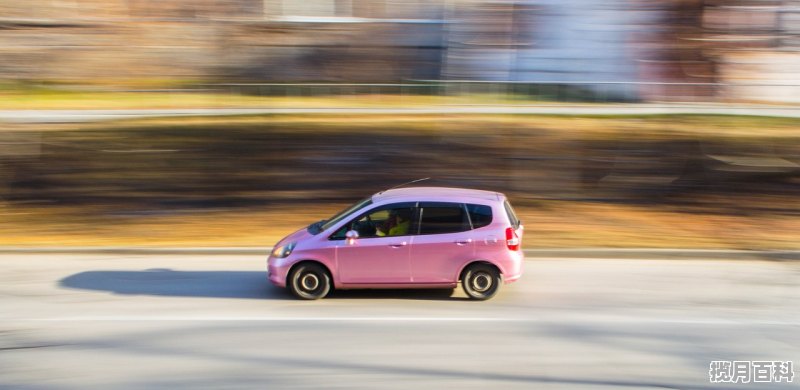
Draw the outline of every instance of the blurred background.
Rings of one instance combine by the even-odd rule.
[[[471,187],[508,193],[527,227],[526,247],[676,247],[752,249],[799,249],[800,241],[800,0],[683,0],[679,1],[561,0],[500,1],[284,0],[0,0],[0,223],[0,245],[158,245],[267,246],[297,228],[326,217],[352,201],[406,181],[432,176],[426,184]]]

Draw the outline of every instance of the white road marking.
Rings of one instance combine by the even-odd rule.
[[[280,317],[258,316],[75,316],[71,317],[55,317],[16,319],[20,321],[47,322],[153,322],[163,321],[168,322],[470,322],[549,323],[575,322],[584,323],[607,324],[676,324],[699,325],[739,325],[800,326],[800,319],[779,320],[702,318],[694,319],[666,318],[649,318],[629,316],[570,316],[541,318],[529,317],[421,317],[410,316],[406,317],[398,316],[376,317],[355,316],[351,317]]]

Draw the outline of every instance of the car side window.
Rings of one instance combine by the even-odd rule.
[[[521,222],[516,215],[516,214],[508,201],[506,201],[508,200],[504,201],[504,207],[508,216],[509,220],[511,223],[514,229],[518,229],[521,224]]]
[[[340,240],[344,239],[347,231],[354,230],[358,232],[360,238],[369,238],[399,236],[403,236],[413,234],[414,222],[416,207],[416,203],[398,203],[375,208],[362,214],[350,221],[335,232],[330,238],[332,240]]]
[[[421,214],[419,234],[423,235],[428,234],[439,234],[460,232],[470,230],[470,226],[468,218],[463,205],[458,203],[429,202],[420,204],[420,214]]]
[[[468,204],[466,205],[472,226],[473,229],[477,229],[482,227],[487,226],[491,223],[493,219],[492,210],[491,206],[474,204]]]

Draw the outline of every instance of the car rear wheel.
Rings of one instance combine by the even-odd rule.
[[[478,300],[486,300],[491,298],[497,293],[502,282],[500,275],[496,268],[485,264],[472,264],[464,272],[462,279],[462,286],[464,291],[470,298]]]
[[[314,300],[323,298],[328,294],[331,288],[330,276],[325,268],[318,264],[310,263],[301,264],[294,268],[289,278],[288,286],[291,292],[299,298],[309,300]]]

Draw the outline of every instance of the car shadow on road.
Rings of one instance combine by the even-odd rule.
[[[464,300],[471,300],[466,297],[453,296],[453,290],[447,289],[413,288],[415,289],[366,289],[344,290],[335,290],[325,299],[394,299],[417,300],[445,300],[449,301]]]
[[[80,272],[59,280],[59,286],[74,289],[104,291],[124,295],[141,295],[191,297],[268,299],[290,299],[290,294],[269,284],[265,272],[247,271],[179,271],[168,269],[148,269],[144,270],[117,271],[104,270]]]
[[[297,299],[284,289],[273,286],[266,279],[266,273],[259,271],[179,271],[168,269],[149,269],[128,271],[104,270],[80,272],[66,277],[59,281],[59,286],[74,289],[102,291],[123,295],[141,295],[187,297],[293,300]],[[414,289],[412,290],[361,290],[333,291],[328,297],[335,299],[398,299],[421,300],[459,300],[458,296],[451,298],[452,290]]]

